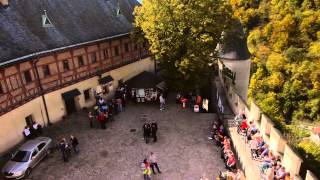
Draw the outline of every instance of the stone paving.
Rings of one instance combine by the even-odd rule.
[[[190,110],[181,109],[177,104],[174,104],[173,101],[167,105],[165,111],[160,111],[158,105],[154,104],[141,104],[129,103],[126,108],[125,111],[115,117],[115,121],[107,123],[107,129],[103,130],[98,128],[98,124],[95,124],[96,128],[90,129],[85,112],[78,112],[65,120],[46,129],[46,134],[57,142],[59,138],[67,137],[71,134],[75,135],[79,140],[80,144],[80,155],[74,155],[70,158],[68,163],[63,163],[60,151],[55,151],[35,168],[27,179],[32,180],[136,180],[143,179],[140,163],[149,152],[155,152],[158,157],[159,165],[162,174],[153,175],[152,180],[198,180],[204,172],[210,180],[215,178],[220,170],[224,170],[224,166],[223,162],[220,158],[220,151],[213,143],[208,141],[207,137],[212,121],[216,118],[215,114],[203,113],[194,113]],[[142,125],[145,119],[152,120],[156,120],[159,127],[158,142],[154,143],[145,144],[142,138]],[[136,132],[131,132],[130,129],[136,129]]]

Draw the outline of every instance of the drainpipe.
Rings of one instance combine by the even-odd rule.
[[[49,126],[53,124],[50,121],[50,120],[47,107],[46,101],[45,99],[43,90],[42,85],[40,79],[39,73],[38,71],[37,64],[39,60],[38,56],[37,58],[34,62],[33,60],[33,65],[36,72],[36,76],[39,86],[42,99],[44,104],[46,116],[47,118],[47,123]]]

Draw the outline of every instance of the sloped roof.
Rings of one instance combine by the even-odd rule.
[[[235,24],[235,29],[229,32],[224,34],[225,41],[224,43],[219,45],[219,57],[222,58],[232,60],[246,60],[250,58],[250,54],[247,45],[247,39],[244,33],[241,23],[236,21]]]
[[[127,33],[132,29],[133,15],[134,6],[141,5],[135,0],[9,0],[9,7],[0,7],[0,64],[12,59],[18,58],[29,54],[71,45]],[[44,13],[44,10],[46,10],[47,15],[54,27],[43,27],[41,17]],[[119,3],[121,14],[117,16],[118,1]]]
[[[158,83],[162,82],[162,81],[160,77],[153,73],[145,71],[143,71],[143,72],[126,81],[125,84],[126,84],[131,88],[155,88]]]

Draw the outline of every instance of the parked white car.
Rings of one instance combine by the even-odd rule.
[[[11,158],[4,166],[1,171],[5,178],[11,178],[20,179],[27,176],[31,173],[32,168],[33,168],[45,157],[50,153],[51,143],[52,145],[52,139],[47,137],[37,137],[36,139],[30,140],[25,143],[13,154]]]

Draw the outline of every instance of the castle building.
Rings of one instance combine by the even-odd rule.
[[[44,126],[57,122],[67,115],[93,105],[95,101],[95,94],[101,93],[106,97],[112,97],[120,79],[124,81],[144,71],[154,71],[154,63],[148,56],[148,52],[144,46],[135,43],[132,39],[130,33],[132,29],[134,7],[140,4],[135,0],[59,0],[55,1],[37,0],[0,0],[0,153],[5,152],[23,139],[22,129],[32,120]]]

